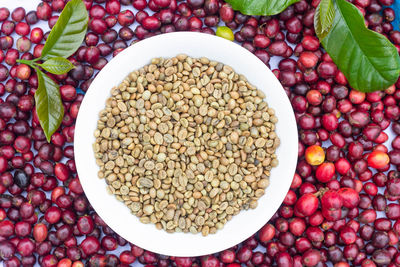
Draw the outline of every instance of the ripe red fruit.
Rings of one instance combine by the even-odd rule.
[[[57,267],[70,267],[72,266],[72,262],[71,259],[65,258],[63,259],[61,259],[58,263]]]
[[[80,183],[79,178],[76,177],[76,178],[71,179],[69,182],[68,188],[74,193],[78,194],[82,194],[83,193],[83,189]]]
[[[87,255],[91,255],[97,252],[100,247],[100,242],[96,238],[92,236],[89,236],[85,238],[80,245],[81,248],[83,252]]]
[[[2,7],[1,9],[0,7],[0,21],[4,21],[5,20],[9,17],[10,13],[10,12],[6,7]]]
[[[18,22],[20,23],[16,24],[15,28],[15,32],[19,35],[23,36],[28,35],[30,31],[30,27],[27,23],[23,22]]]
[[[235,256],[236,256],[234,251],[229,249],[227,250],[223,250],[225,251],[220,252],[219,257],[222,262],[226,264],[233,263],[235,260]],[[175,260],[177,264],[179,258],[176,258]]]
[[[148,30],[155,30],[161,27],[161,23],[156,17],[150,16],[145,18],[144,18],[142,22],[143,27]]]
[[[92,218],[89,216],[83,216],[78,220],[77,225],[77,227],[80,233],[83,234],[90,234],[94,229],[94,224]]]
[[[49,4],[45,2],[41,2],[37,7],[36,14],[37,12],[37,17],[41,20],[46,20],[46,21],[50,18],[52,13],[52,9]]]
[[[291,233],[292,233],[296,236],[301,236],[305,230],[306,228],[306,224],[304,220],[305,219],[294,217],[289,223],[289,228]]]
[[[218,259],[214,256],[212,255],[208,255],[210,256],[206,256],[201,259],[201,263],[202,265],[200,266],[204,267],[208,267],[219,266],[219,262],[220,263]]]
[[[64,85],[60,87],[60,92],[61,96],[64,101],[73,101],[77,97],[77,93],[75,87],[74,87],[70,85]]]
[[[130,251],[124,251],[120,254],[119,258],[122,264],[131,264],[136,260],[135,256],[132,255]]]
[[[356,241],[357,236],[356,233],[351,227],[347,226],[343,226],[340,231],[339,235],[341,240],[347,245],[352,244]]]
[[[17,77],[22,80],[26,80],[30,77],[31,73],[31,71],[30,67],[25,64],[19,64],[17,68]]]
[[[309,193],[305,194],[299,198],[295,205],[295,209],[298,213],[299,215],[304,216],[304,217],[309,216],[315,212],[317,210],[319,202],[317,197],[313,194],[312,193]]]
[[[378,189],[376,185],[374,183],[370,182],[366,183],[365,183],[363,187],[365,192],[370,195],[373,196],[374,196],[378,193]]]
[[[314,106],[317,106],[321,104],[322,100],[323,100],[322,95],[318,90],[309,90],[306,95],[306,96],[308,103]]]
[[[398,178],[393,178],[388,181],[386,185],[387,186],[387,190],[389,194],[389,195],[394,196],[400,196],[400,179]]]
[[[299,174],[295,173],[293,178],[292,183],[290,188],[293,189],[297,188],[301,185],[302,181],[302,180]]]
[[[33,235],[34,239],[38,242],[43,242],[47,237],[48,230],[46,225],[42,223],[39,223],[35,225],[33,229]]]
[[[259,240],[262,242],[267,242],[271,240],[275,235],[275,227],[271,224],[267,224],[258,232]]]
[[[325,61],[321,63],[320,63],[317,69],[317,71],[320,77],[325,79],[335,77],[336,74],[338,70],[336,65],[334,63]]]
[[[386,133],[382,131],[378,137],[373,141],[378,144],[382,144],[386,142],[389,138],[389,137]],[[388,127],[384,126],[380,126],[384,129],[385,129]]]
[[[340,158],[335,162],[335,166],[336,170],[339,174],[344,175],[350,170],[351,166],[348,160],[344,158]]]
[[[106,4],[106,10],[108,14],[115,15],[119,13],[120,11],[121,4],[120,3],[118,0],[108,0]]]
[[[373,124],[371,124],[364,128],[362,132],[365,137],[370,141],[373,141],[380,136],[378,135],[380,134],[382,130],[380,126]]]
[[[55,165],[54,172],[55,176],[61,181],[66,181],[69,177],[70,174],[68,169],[66,165],[62,163],[58,163]]]
[[[319,251],[312,249],[310,249],[304,253],[302,257],[302,262],[304,265],[305,266],[309,267],[317,265],[320,261],[321,259],[321,255]]]
[[[221,18],[221,20],[225,22],[226,23],[228,23],[232,21],[234,17],[235,13],[230,4],[226,3],[224,3],[219,10],[219,14]]]
[[[55,206],[48,208],[45,214],[45,220],[51,224],[54,224],[58,222],[61,218],[61,210]]]
[[[260,48],[267,48],[270,44],[271,43],[270,39],[266,36],[262,34],[257,34],[259,35],[255,35],[253,42],[254,46]]]
[[[368,113],[365,111],[361,110],[357,110],[352,112],[349,114],[349,120],[350,124],[356,127],[362,128],[366,126],[370,122],[370,118]]]
[[[292,190],[289,190],[283,202],[286,205],[290,205],[290,206],[294,205],[297,199],[296,193]]]
[[[351,188],[346,187],[339,189],[339,191],[338,192],[341,197],[343,202],[343,206],[350,209],[357,207],[358,203],[360,202],[360,198],[358,193],[353,189]]]
[[[340,219],[342,215],[341,209],[329,209],[323,208],[322,210],[322,214],[324,218],[328,221],[332,222],[336,221]]]
[[[168,8],[166,7],[170,6],[171,2],[171,0],[154,0],[154,4],[161,8]]]
[[[0,222],[0,237],[4,237],[6,238],[12,236],[14,233],[14,225],[11,221],[5,220]]]
[[[351,102],[355,104],[359,104],[363,102],[365,100],[366,96],[367,95],[363,92],[360,92],[355,90],[351,90],[349,94],[349,98]]]
[[[339,124],[337,117],[332,113],[327,113],[322,116],[322,121],[321,121],[324,128],[328,131],[332,131],[336,130]]]
[[[0,156],[0,173],[2,173],[6,171],[8,167],[8,163],[6,158],[4,156]]]
[[[65,194],[65,191],[64,187],[60,186],[59,186],[57,187],[56,187],[52,190],[51,195],[51,200],[52,202],[56,202],[57,198],[60,196]]]
[[[325,162],[318,166],[316,172],[315,177],[316,175],[317,180],[324,183],[328,182],[332,179],[335,174],[335,166],[333,163],[329,162]]]
[[[118,23],[122,26],[128,26],[132,24],[135,20],[135,17],[131,10],[125,10],[118,14]]]
[[[366,209],[368,210],[364,210],[359,216],[359,221],[362,223],[367,224],[371,223],[375,221],[377,217],[377,214],[375,210],[371,209]]]
[[[188,267],[192,266],[193,260],[192,258],[188,257],[176,257],[175,260],[176,266],[179,267]]]
[[[96,46],[92,46],[87,48],[84,56],[85,60],[91,64],[94,64],[99,60],[100,56],[100,52],[99,48],[95,47]]]
[[[304,49],[307,50],[312,51],[316,51],[319,47],[320,44],[318,39],[314,36],[304,36],[304,37],[301,43]]]
[[[20,255],[24,257],[32,255],[35,249],[35,244],[31,239],[27,238],[24,238],[20,240],[17,246],[17,250]]]
[[[18,136],[14,141],[14,148],[15,148],[17,152],[24,153],[26,153],[30,151],[31,147],[31,143],[30,139],[24,136]]]
[[[305,51],[300,54],[298,61],[299,67],[302,67],[307,69],[312,68],[314,68],[318,62],[318,58],[315,53]]]
[[[321,198],[321,204],[322,208],[331,209],[341,209],[343,204],[343,202],[342,198],[339,194],[339,193],[333,190],[328,190],[330,191],[325,192],[323,196]]]
[[[103,34],[107,29],[107,25],[105,21],[99,18],[94,18],[90,20],[88,25],[89,29],[98,34]]]

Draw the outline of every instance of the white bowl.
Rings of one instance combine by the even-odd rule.
[[[105,222],[117,233],[130,242],[147,250],[166,255],[177,256],[198,256],[214,253],[231,247],[241,242],[255,233],[267,222],[280,206],[290,186],[294,173],[297,161],[298,141],[297,129],[294,114],[289,100],[281,85],[274,75],[257,57],[237,44],[216,36],[200,33],[180,32],[159,35],[139,42],[127,48],[110,61],[98,74],[92,83],[82,102],[76,124],[74,148],[76,165],[80,180],[86,195],[92,206]],[[99,113],[105,106],[105,101],[110,95],[111,88],[117,85],[132,71],[140,68],[149,63],[153,57],[173,57],[181,53],[187,54],[192,57],[206,57],[231,66],[237,73],[245,75],[250,82],[266,94],[266,100],[270,107],[274,108],[279,121],[276,126],[276,132],[281,141],[281,145],[277,150],[279,165],[271,170],[270,184],[261,198],[256,209],[241,212],[228,221],[223,229],[204,237],[200,234],[180,233],[170,234],[162,230],[157,230],[153,224],[142,224],[137,217],[131,214],[130,209],[120,202],[114,196],[107,193],[105,180],[97,177],[98,167],[95,162],[92,146]]]

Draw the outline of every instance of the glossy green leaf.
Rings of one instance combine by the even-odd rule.
[[[314,19],[315,30],[320,34],[318,35],[325,37],[326,35],[329,31],[332,25],[335,15],[335,8],[333,3],[332,0],[321,0],[320,4],[317,7]]]
[[[366,28],[362,14],[355,6],[345,0],[334,0],[334,6],[336,11],[334,20],[330,30],[325,36],[316,30],[316,32],[323,46],[333,60],[346,77],[350,85],[355,89],[364,92],[369,92],[386,89],[398,80],[400,69],[400,61],[398,53],[395,47],[384,36]]]
[[[72,0],[67,3],[51,31],[42,51],[42,58],[47,59],[54,57],[62,57],[66,58],[73,54],[79,47],[84,39],[88,22],[88,14],[85,6],[82,0]]]
[[[263,16],[279,14],[289,6],[301,0],[225,0],[231,5],[234,10],[238,10],[242,13],[248,15],[265,15]]]
[[[48,76],[38,69],[36,69],[38,80],[38,87],[35,93],[36,111],[42,128],[46,136],[48,143],[52,135],[59,127],[61,123],[64,116],[64,111],[58,85]]]
[[[69,72],[74,66],[69,60],[61,57],[56,57],[48,60],[41,64],[37,64],[41,67],[47,71],[51,73],[59,75],[62,74]]]

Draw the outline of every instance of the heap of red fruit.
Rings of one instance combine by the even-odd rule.
[[[19,266],[33,266],[34,262],[46,267],[125,266],[137,261],[148,266],[210,267],[267,266],[325,266],[346,267],[400,266],[399,238],[400,230],[400,81],[383,91],[365,94],[351,89],[346,79],[322,48],[314,32],[313,19],[319,0],[301,0],[278,15],[269,17],[250,17],[234,11],[229,5],[220,0],[84,0],[90,16],[89,29],[82,47],[69,59],[76,67],[67,74],[51,76],[59,83],[65,114],[61,127],[48,144],[38,122],[33,96],[38,85],[37,76],[28,66],[16,64],[16,59],[31,59],[39,56],[49,32],[36,26],[39,21],[46,21],[51,29],[65,5],[66,0],[47,0],[40,3],[35,11],[26,12],[22,7],[11,12],[6,8],[0,8],[0,166],[0,256],[6,267]],[[260,231],[241,244],[217,254],[196,258],[181,258],[159,255],[130,244],[113,232],[92,209],[85,196],[76,173],[73,145],[74,125],[83,96],[76,88],[86,91],[97,71],[103,68],[109,58],[116,55],[132,43],[157,34],[176,31],[198,31],[214,34],[216,25],[225,25],[234,31],[235,41],[256,55],[267,65],[274,56],[279,62],[273,71],[281,82],[293,106],[299,129],[299,160],[291,187],[280,209]],[[351,0],[362,13],[369,28],[388,37],[400,51],[400,32],[393,30],[394,11],[389,7],[395,0]],[[391,129],[396,137],[389,143],[387,133]]]

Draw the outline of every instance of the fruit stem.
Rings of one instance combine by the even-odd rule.
[[[326,188],[322,188],[317,192],[313,194],[317,197],[322,197],[328,190],[329,192],[329,188],[325,187]]]

